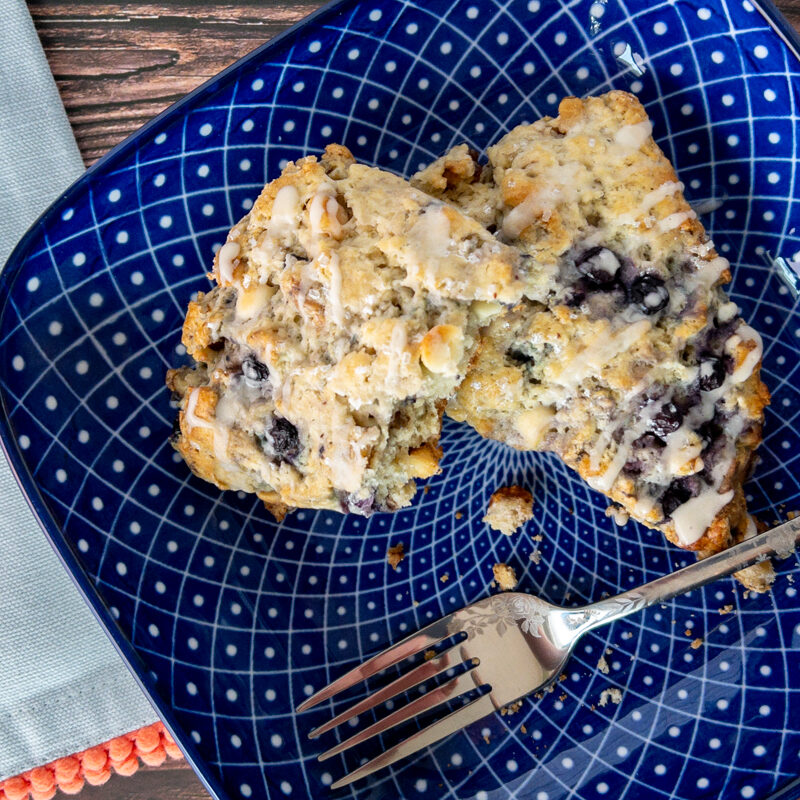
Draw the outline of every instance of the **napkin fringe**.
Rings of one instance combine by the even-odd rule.
[[[180,759],[184,757],[173,739],[160,721],[108,741],[99,745],[35,768],[0,782],[0,800],[50,800],[59,789],[66,794],[78,794],[86,783],[97,786],[106,783],[114,772],[128,777],[137,771],[141,763],[150,766],[160,766],[167,758]]]

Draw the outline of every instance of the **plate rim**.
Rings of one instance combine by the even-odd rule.
[[[22,457],[11,427],[5,392],[0,391],[0,446],[22,495],[55,554],[139,687],[181,750],[188,764],[214,800],[234,800],[211,770],[210,762],[200,754],[188,733],[178,721],[170,705],[160,695],[150,674],[130,640],[118,627],[99,591],[78,559],[73,548],[48,508],[35,480]],[[156,115],[92,164],[42,211],[15,245],[0,271],[0,323],[8,311],[10,293],[29,254],[31,246],[41,226],[49,223],[59,209],[83,188],[84,184],[108,165],[124,156],[154,129],[224,81],[228,80],[255,58],[289,44],[307,26],[319,23],[346,7],[362,6],[366,0],[328,0],[324,4],[232,63]],[[795,30],[772,0],[748,0],[788,48],[800,67],[800,31]],[[800,800],[800,775],[771,794],[764,800]]]

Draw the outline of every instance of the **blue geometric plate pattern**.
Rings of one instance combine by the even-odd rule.
[[[691,201],[699,201],[718,248],[735,264],[732,295],[765,339],[763,377],[773,394],[760,462],[748,490],[752,510],[768,523],[800,508],[800,312],[794,280],[800,267],[800,181],[798,170],[800,63],[782,26],[750,0],[573,1],[541,0],[343,0],[255,52],[158,118],[96,165],[48,211],[20,244],[2,276],[0,332],[4,446],[53,544],[210,788],[221,798],[324,798],[331,780],[375,752],[376,744],[320,765],[314,756],[337,738],[310,743],[304,733],[331,713],[330,706],[298,718],[291,709],[343,670],[410,631],[489,592],[494,562],[513,564],[522,587],[557,603],[581,603],[640,584],[692,559],[635,523],[616,530],[603,513],[606,503],[553,458],[517,453],[448,421],[444,429],[445,468],[405,511],[366,519],[302,510],[277,525],[253,497],[221,492],[192,476],[167,443],[175,411],[164,385],[164,371],[186,358],[179,339],[183,313],[227,231],[286,162],[340,140],[366,161],[407,176],[459,141],[482,149],[514,125],[553,112],[560,98],[622,88],[638,94],[653,120],[657,139],[676,165]],[[557,800],[564,798],[759,798],[796,796],[800,739],[800,572],[796,557],[780,563],[773,593],[746,597],[732,580],[724,580],[585,638],[555,692],[526,700],[516,713],[487,719],[411,759],[338,793],[337,797]],[[513,539],[494,534],[481,520],[490,492],[511,479],[531,488],[536,519]],[[401,541],[409,555],[396,572],[386,565],[386,547]],[[604,688],[622,691],[620,704],[599,702]]]

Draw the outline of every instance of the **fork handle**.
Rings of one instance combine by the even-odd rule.
[[[800,543],[800,517],[746,540],[726,550],[659,578],[640,587],[594,603],[583,608],[575,614],[573,632],[581,634],[596,627],[618,620],[646,607],[665,601],[752,565],[769,557],[788,558]]]

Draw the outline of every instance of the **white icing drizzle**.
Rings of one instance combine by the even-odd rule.
[[[388,386],[395,387],[399,379],[399,372],[401,365],[404,365],[406,361],[407,333],[405,324],[398,320],[394,325],[391,336],[389,348],[390,359],[386,377],[386,382]]]
[[[300,203],[300,197],[297,188],[293,185],[287,185],[280,188],[276,194],[273,204],[269,224],[270,234],[277,237],[297,227],[297,219]]]
[[[637,123],[623,126],[619,128],[615,135],[615,144],[627,150],[634,152],[640,149],[652,134],[652,124],[648,119]]]
[[[326,210],[325,206],[330,195],[319,192],[313,196],[309,206],[309,222],[312,235],[315,239],[322,235],[323,232],[321,227],[322,217]]]
[[[342,288],[342,276],[340,266],[339,257],[337,253],[332,253],[327,256],[327,262],[330,273],[330,281],[328,295],[328,305],[331,315],[332,321],[337,325],[341,326],[343,322],[344,313],[341,296]]]
[[[220,280],[222,285],[231,284],[233,281],[233,273],[235,266],[235,260],[239,256],[240,250],[240,246],[237,242],[231,241],[225,243],[220,249],[218,255],[218,268]]]
[[[611,461],[603,472],[589,481],[591,486],[606,493],[610,490],[628,459],[630,455],[632,443],[648,429],[653,418],[660,408],[659,404],[651,403],[643,409],[639,418],[624,434]],[[594,451],[589,458],[595,458]],[[606,439],[606,446],[610,440],[610,437]]]
[[[603,472],[599,476],[594,476],[590,482],[593,487],[602,492],[608,492],[611,488],[616,480],[629,457],[631,445],[638,435],[638,430],[634,429],[627,430],[611,461]]]
[[[339,205],[334,196],[336,188],[330,184],[323,184],[312,198],[308,207],[311,238],[308,248],[309,255],[313,258],[320,254],[320,238],[328,235],[339,236],[341,232],[341,225],[338,218]],[[326,213],[328,218],[329,232],[322,229],[322,220]]]
[[[763,344],[761,336],[750,326],[744,324],[739,326],[735,335],[729,338],[725,347],[728,354],[734,354],[737,345],[741,342],[751,341],[756,345],[747,354],[742,362],[731,375],[730,379],[733,384],[740,384],[749,378],[762,357],[763,351]]]
[[[196,408],[199,397],[200,388],[194,388],[188,393],[187,398],[186,405],[184,409],[184,420],[189,432],[195,428],[204,428],[212,431],[215,455],[218,461],[225,461],[228,442],[228,433],[227,429],[213,422],[209,422],[201,418],[196,415]]]
[[[648,193],[644,196],[635,213],[622,215],[620,216],[619,221],[623,224],[635,224],[638,217],[647,215],[653,207],[667,197],[679,192],[683,191],[685,185],[681,182],[667,181]],[[649,227],[651,223],[646,221]]]
[[[657,500],[656,495],[644,494],[633,505],[633,510],[636,517],[642,519],[646,518],[655,505]]]
[[[695,219],[697,215],[693,210],[690,210],[685,212],[677,212],[667,216],[658,222],[658,227],[661,232],[669,231],[679,227],[684,222],[689,219]]]
[[[447,255],[452,248],[451,227],[450,220],[443,206],[427,206],[409,231],[409,238],[413,248],[420,255],[420,269],[424,273],[423,265],[425,261]]]
[[[729,263],[727,259],[721,256],[717,257],[708,261],[701,261],[695,274],[697,283],[707,290],[717,282],[721,274],[729,267]]]
[[[557,380],[563,385],[574,389],[590,375],[602,369],[619,354],[628,350],[643,336],[651,329],[652,323],[648,320],[642,319],[621,329],[614,334],[599,336],[590,344],[571,358],[560,362],[561,372]]]
[[[685,546],[692,545],[700,539],[721,509],[733,499],[734,492],[730,490],[720,495],[714,487],[709,487],[697,496],[690,499],[672,512],[671,516],[679,542]]]
[[[716,317],[719,322],[724,324],[730,321],[739,314],[739,307],[735,302],[730,301],[720,305],[717,310]]]
[[[539,199],[536,193],[532,192],[526,196],[524,200],[505,215],[502,226],[503,232],[506,236],[513,237],[517,237],[523,230],[534,222],[541,211],[540,206]]]
[[[524,200],[510,211],[503,220],[503,233],[511,238],[519,236],[522,231],[541,217],[542,221],[547,222],[558,204],[561,203],[570,204],[578,201],[580,182],[578,175],[581,165],[568,163],[567,164],[551,166],[541,172],[537,180],[538,188],[527,195]]]
[[[702,443],[697,436],[691,437],[691,428],[684,422],[678,429],[667,437],[665,447],[661,457],[661,462],[664,466],[668,475],[687,474],[679,471],[687,462],[698,457],[702,451]]]
[[[341,235],[342,228],[338,218],[338,215],[340,208],[339,204],[334,197],[330,197],[326,203],[326,210],[328,215],[331,231],[331,235],[337,238]]]

